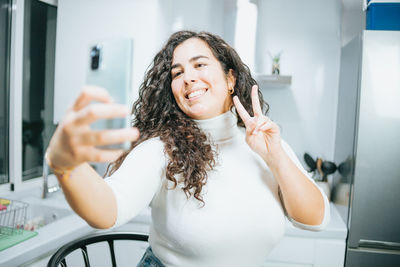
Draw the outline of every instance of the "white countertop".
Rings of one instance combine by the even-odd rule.
[[[38,235],[21,243],[0,252],[0,266],[5,266],[9,267],[21,265],[47,255],[51,255],[57,249],[66,243],[95,231],[95,229],[91,228],[85,221],[72,212],[71,215],[60,219],[44,227],[37,230]],[[330,204],[331,212],[331,219],[329,224],[325,230],[320,232],[316,232],[308,231],[296,228],[291,224],[289,220],[286,220],[286,229],[285,236],[290,236],[312,238],[327,238],[332,239],[345,240],[347,235],[347,230],[346,226],[333,203]],[[57,193],[47,199],[41,199],[39,190],[28,194],[14,193],[9,195],[8,198],[13,199],[22,199],[26,202],[32,204],[37,204],[46,205],[59,208],[70,208],[61,193]],[[146,209],[129,223],[132,224],[142,225],[142,229],[146,230],[151,221],[150,209]],[[117,230],[125,230],[124,226],[120,226]]]
[[[288,236],[304,237],[313,238],[325,238],[345,240],[347,236],[347,228],[335,205],[330,201],[330,221],[326,229],[320,232],[316,232],[304,230],[297,228],[292,225],[288,219],[286,219],[286,228],[285,235]]]

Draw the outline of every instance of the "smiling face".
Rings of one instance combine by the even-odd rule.
[[[172,80],[171,85],[173,95],[180,109],[187,115],[193,119],[207,119],[215,117],[224,113],[229,110],[232,104],[232,99],[227,88],[233,88],[235,84],[235,79],[231,70],[226,75],[219,61],[217,60],[206,42],[198,38],[191,38],[178,45],[175,49],[173,55],[171,71]]]

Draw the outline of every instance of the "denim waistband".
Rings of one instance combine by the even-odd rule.
[[[137,267],[166,267],[161,262],[154,254],[150,246],[146,249],[146,250],[142,258],[138,264]]]

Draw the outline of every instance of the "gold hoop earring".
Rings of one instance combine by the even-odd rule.
[[[229,94],[232,95],[234,94],[234,88],[232,87],[228,89]]]

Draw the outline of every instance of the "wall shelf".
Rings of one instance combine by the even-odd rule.
[[[270,88],[280,87],[278,88],[289,87],[291,84],[292,80],[292,76],[278,75],[257,74],[256,74],[255,75],[255,80],[259,83],[260,87]]]

